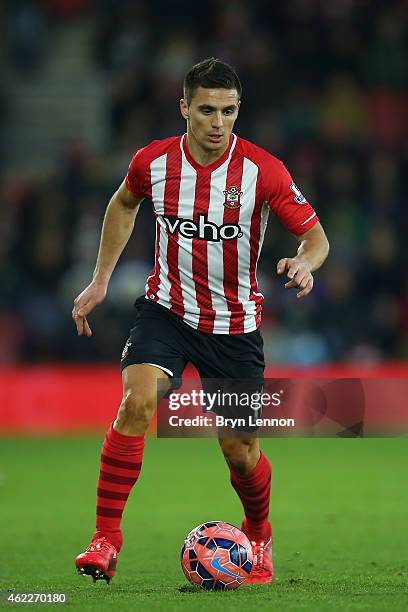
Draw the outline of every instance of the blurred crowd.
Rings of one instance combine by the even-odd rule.
[[[67,142],[48,176],[12,176],[0,181],[0,363],[59,361],[117,361],[133,319],[132,302],[141,294],[153,261],[154,219],[148,202],[143,203],[134,233],[115,271],[107,300],[89,318],[95,335],[90,339],[77,338],[71,317],[72,299],[91,281],[104,211],[110,197],[124,177],[133,151],[153,140],[185,132],[178,108],[183,76],[191,64],[211,55],[234,64],[243,84],[242,106],[235,131],[283,159],[297,184],[317,210],[331,244],[330,258],[316,275],[314,292],[304,300],[297,302],[294,292],[286,291],[275,272],[277,259],[295,254],[297,245],[275,219],[270,218],[258,275],[265,298],[262,326],[268,362],[309,365],[333,362],[374,363],[408,358],[408,305],[406,181],[407,171],[407,1],[367,0],[204,1],[199,3],[181,1],[61,0],[6,2],[3,10],[12,33],[7,42],[9,62],[15,72],[39,73],[52,52],[52,31],[64,20],[92,20],[91,46],[95,72],[110,92],[105,122],[109,133],[107,144],[98,151],[80,138]],[[0,92],[0,115],[7,121],[7,92]]]

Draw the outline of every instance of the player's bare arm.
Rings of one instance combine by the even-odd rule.
[[[75,298],[72,316],[76,324],[78,336],[92,336],[92,331],[87,320],[87,315],[93,310],[95,306],[102,302],[106,296],[109,280],[119,258],[126,245],[133,230],[135,221],[142,199],[135,198],[129,191],[124,181],[111,199],[107,207],[103,223],[100,243],[97,261],[92,282]]]
[[[297,298],[302,298],[309,294],[313,288],[313,277],[312,272],[318,269],[324,262],[327,257],[329,250],[329,243],[322,227],[319,222],[315,226],[297,238],[300,243],[297,254],[294,258],[282,258],[277,265],[277,273],[280,275],[286,272],[289,279],[284,288],[298,288]]]

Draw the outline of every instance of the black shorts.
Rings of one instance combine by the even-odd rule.
[[[121,361],[121,371],[130,365],[143,363],[157,366],[171,377],[171,391],[180,387],[182,374],[187,363],[191,362],[196,368],[202,381],[204,390],[214,391],[214,379],[223,380],[222,391],[233,391],[238,389],[253,393],[261,392],[263,387],[264,367],[263,340],[259,330],[241,334],[210,334],[198,331],[187,324],[178,316],[159,304],[149,301],[143,296],[135,302],[137,314],[135,324],[125,345]],[[236,408],[225,407],[212,409],[217,415],[237,417]],[[245,411],[249,414],[251,409]]]

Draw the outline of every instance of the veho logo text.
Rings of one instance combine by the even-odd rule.
[[[213,242],[218,242],[222,240],[228,241],[243,237],[242,229],[239,224],[223,224],[219,226],[207,220],[206,215],[199,213],[197,222],[191,219],[186,219],[173,216],[162,216],[167,228],[168,232],[173,235],[180,233],[183,237],[191,239],[198,239]]]

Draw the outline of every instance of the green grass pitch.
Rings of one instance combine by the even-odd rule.
[[[274,527],[274,553],[276,578],[273,584],[243,586],[235,592],[203,592],[189,587],[182,574],[179,562],[179,552],[185,534],[198,523],[212,519],[224,520],[240,525],[241,506],[229,484],[227,470],[215,440],[148,440],[141,477],[130,497],[123,521],[125,545],[120,556],[117,574],[110,585],[78,576],[74,568],[74,557],[88,544],[94,523],[94,503],[101,437],[0,439],[0,513],[1,537],[0,588],[26,592],[66,592],[70,600],[67,609],[78,610],[208,610],[225,612],[231,610],[313,611],[408,610],[408,532],[407,439],[291,439],[263,440],[263,447],[273,465],[271,516]],[[44,606],[30,605],[28,609],[44,609]]]

